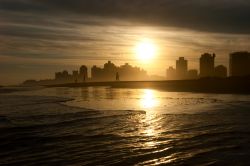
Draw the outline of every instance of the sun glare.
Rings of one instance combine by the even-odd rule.
[[[144,61],[148,61],[154,58],[154,57],[156,53],[156,47],[154,43],[150,40],[149,39],[145,39],[141,41],[137,44],[135,51],[136,55],[138,59]]]
[[[153,90],[145,89],[144,91],[143,98],[141,100],[141,104],[142,108],[147,109],[149,109],[155,107],[158,103],[159,102],[155,99],[154,92]]]

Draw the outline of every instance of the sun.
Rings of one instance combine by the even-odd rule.
[[[156,48],[155,44],[150,40],[148,39],[144,39],[142,40],[136,45],[135,52],[138,59],[144,61],[148,61],[154,58],[156,53]]]

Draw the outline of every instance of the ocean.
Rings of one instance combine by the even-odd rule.
[[[25,91],[21,91],[0,95],[0,165],[22,165],[27,166],[36,165],[70,165],[74,166],[91,165],[214,165],[250,165],[250,95],[190,93],[191,92],[167,92],[148,89],[115,89],[107,87],[89,87],[87,88],[42,88]]]

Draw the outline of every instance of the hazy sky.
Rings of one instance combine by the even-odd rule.
[[[180,56],[185,56],[189,61],[189,69],[193,68],[198,69],[198,61],[201,54],[205,52],[217,53],[216,64],[223,64],[228,66],[228,54],[233,51],[250,50],[250,0],[150,0],[0,0],[0,84],[12,84],[19,83],[26,79],[53,78],[55,71],[59,71],[65,69],[72,70],[78,68],[81,64],[85,64],[90,67],[95,64],[102,65],[105,61],[110,60],[119,65],[128,62],[134,65],[140,66],[147,70],[149,74],[165,75],[165,70],[169,65],[174,66],[176,59]],[[143,38],[150,38],[158,47],[157,55],[149,65],[138,61],[133,50],[136,44]]]

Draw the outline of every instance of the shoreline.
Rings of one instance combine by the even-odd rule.
[[[24,91],[16,88],[14,88],[4,87],[0,87],[0,94],[12,93],[13,92]]]
[[[186,92],[207,93],[211,93],[234,94],[250,94],[250,79],[248,78],[225,78],[221,79],[217,78],[205,78],[207,79],[191,80],[182,80],[160,81],[120,81],[100,82],[96,82],[74,83],[61,84],[49,85],[44,85],[47,87],[92,87],[105,86],[113,88],[120,88],[141,89],[147,89],[147,88],[166,91],[175,92]]]
[[[40,87],[41,89],[41,86],[38,87],[38,86],[34,88],[35,87],[29,86],[31,87],[27,86],[7,86],[3,87],[0,87],[0,94],[7,94],[11,93],[20,92],[34,90],[38,89]]]

